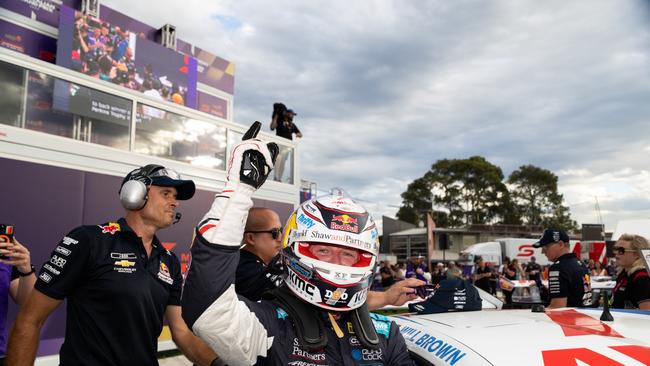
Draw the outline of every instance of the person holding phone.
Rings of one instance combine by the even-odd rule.
[[[36,280],[35,271],[31,263],[30,253],[28,249],[19,242],[13,235],[13,226],[9,225],[0,225],[3,232],[0,236],[0,366],[4,364],[7,342],[7,323],[8,300],[10,297],[19,307],[24,303],[32,289]],[[6,232],[11,230],[11,234]]]

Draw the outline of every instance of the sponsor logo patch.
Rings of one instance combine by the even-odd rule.
[[[133,260],[137,259],[137,257],[135,253],[119,253],[113,252],[109,254],[112,259],[128,259]]]
[[[130,267],[135,266],[135,262],[126,260],[115,261],[114,265],[122,267]]]
[[[49,263],[45,263],[43,267],[48,270],[53,274],[56,275],[60,275],[60,271],[51,266]]]
[[[332,216],[330,227],[331,229],[345,231],[355,233],[359,233],[358,219],[345,214],[342,215],[336,215]]]
[[[288,270],[288,284],[293,291],[314,302],[321,302],[322,300],[318,288],[314,285],[304,280],[299,276],[292,270]]]
[[[51,275],[45,272],[42,272],[39,276],[40,279],[46,283],[49,283],[51,281],[52,277]]]
[[[50,260],[49,262],[56,266],[60,268],[63,268],[67,262],[67,260],[56,255],[53,255]]]
[[[162,281],[169,284],[173,284],[173,280],[171,277],[168,267],[164,262],[160,261],[159,270],[157,277]]]
[[[306,229],[310,229],[316,224],[315,221],[310,218],[309,218],[302,213],[300,213],[300,214],[298,217],[298,222],[299,222],[305,226],[306,226]]]
[[[69,246],[70,245],[74,245],[78,244],[78,241],[69,237],[65,236],[62,240],[62,244]]]
[[[102,229],[102,233],[109,233],[112,235],[121,230],[119,223],[116,223],[112,222],[104,226],[100,226]]]
[[[312,365],[321,365],[325,364],[326,356],[324,352],[315,352],[311,353],[300,348],[300,346],[297,338],[294,337],[292,354],[288,358],[293,359],[300,358],[300,360],[289,362],[289,365],[299,365],[303,366]]]
[[[68,256],[71,252],[72,251],[68,249],[60,246],[57,246],[55,249],[56,252],[61,254],[65,256]]]

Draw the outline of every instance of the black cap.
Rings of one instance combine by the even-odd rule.
[[[296,113],[291,109],[288,109],[287,108],[286,113],[296,115],[298,114]]]
[[[538,248],[542,247],[555,242],[562,241],[568,244],[570,241],[568,234],[564,231],[559,229],[549,228],[544,230],[543,234],[537,242],[533,244],[533,247]]]
[[[161,166],[147,165],[147,166],[130,171],[123,180],[122,185],[129,180],[136,180],[143,181],[143,183],[164,187],[174,187],[177,191],[177,200],[187,200],[193,197],[196,189],[195,184],[192,180],[182,180],[180,174],[173,170],[165,168]],[[147,176],[146,172],[150,166],[154,169]]]

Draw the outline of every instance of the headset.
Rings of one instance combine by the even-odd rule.
[[[139,210],[144,207],[148,199],[148,191],[149,187],[152,183],[151,175],[155,172],[164,168],[162,165],[150,164],[135,170],[128,174],[123,182],[119,192],[120,196],[120,202],[125,209],[132,210]]]

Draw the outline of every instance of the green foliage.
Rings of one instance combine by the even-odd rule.
[[[400,220],[418,224],[423,221],[426,212],[432,212],[437,225],[441,227],[457,227],[474,224],[491,224],[495,223],[510,224],[527,224],[559,227],[571,230],[577,227],[576,221],[571,220],[568,207],[562,205],[562,195],[557,192],[557,176],[547,170],[530,165],[523,166],[512,173],[505,184],[502,169],[480,156],[473,156],[466,159],[443,159],[436,161],[428,172],[408,185],[407,190],[401,194],[403,201],[397,215]]]
[[[567,230],[572,230],[577,228],[577,223],[570,218],[569,208],[562,205],[563,197],[558,191],[557,183],[558,179],[556,175],[548,170],[530,165],[525,165],[512,172],[508,179],[508,182],[516,208],[524,223],[531,225],[536,225],[558,227]]]

